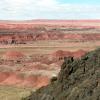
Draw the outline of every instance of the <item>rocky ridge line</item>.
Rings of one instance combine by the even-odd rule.
[[[36,92],[32,93],[29,97],[22,99],[25,100],[100,100],[100,48],[96,50],[88,53],[80,59],[73,59],[73,57],[71,57],[65,58],[65,60],[61,67],[61,70],[58,76],[59,77],[54,77],[51,79],[51,83],[48,86],[40,88]]]

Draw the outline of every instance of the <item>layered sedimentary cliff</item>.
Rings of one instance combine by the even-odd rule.
[[[0,23],[0,44],[21,44],[32,43],[33,41],[40,40],[53,40],[66,39],[72,41],[73,41],[73,40],[77,42],[78,40],[78,42],[83,41],[81,42],[88,41],[96,41],[100,40],[100,34],[98,34],[100,31],[100,27],[95,26],[97,25],[91,26],[92,25],[86,26],[87,25],[81,26],[81,25],[80,23],[77,27],[77,22],[76,20],[76,25],[73,25],[72,22],[66,22],[65,25],[63,23],[56,25],[53,23],[53,25],[48,23],[44,24],[37,23],[33,24],[28,24],[30,23],[24,24],[26,23],[22,23],[16,24],[18,23],[13,24],[9,23],[10,24],[4,23]]]

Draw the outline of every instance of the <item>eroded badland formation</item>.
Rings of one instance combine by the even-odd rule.
[[[80,20],[82,21],[76,20],[71,21],[61,20],[35,20],[33,21],[14,22],[6,21],[0,21],[0,86],[9,86],[33,88],[35,89],[40,87],[45,86],[50,82],[50,80],[53,76],[57,76],[60,70],[60,66],[61,66],[63,62],[65,57],[69,57],[70,56],[75,58],[79,58],[84,55],[89,51],[93,50],[96,48],[100,47],[100,21],[98,20]]]
[[[23,100],[100,100],[100,48],[96,50],[88,53],[84,56],[79,59],[74,59],[73,57],[69,57],[65,58],[64,62],[61,67],[61,71],[59,72],[58,77],[54,77],[51,79],[51,83],[48,85],[39,89],[35,92],[31,93],[31,95],[27,97],[22,99]]]

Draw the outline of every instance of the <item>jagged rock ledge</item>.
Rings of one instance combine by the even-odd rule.
[[[65,60],[61,67],[61,72],[60,70],[59,74],[57,78],[56,77],[52,78],[51,82],[48,86],[44,87],[43,87],[39,89],[35,92],[33,92],[29,97],[22,99],[25,100],[100,100],[100,48],[93,51],[92,51],[88,53],[80,59],[73,59],[73,57],[71,57],[65,58]]]

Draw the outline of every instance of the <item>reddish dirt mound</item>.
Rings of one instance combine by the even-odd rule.
[[[36,63],[35,63],[31,65],[27,65],[22,68],[23,71],[27,71],[25,70],[29,71],[30,69],[30,71],[35,70],[49,70],[49,66],[47,64],[43,64],[39,62],[38,62]]]
[[[39,77],[38,78],[38,82],[36,86],[36,87],[40,88],[41,86],[45,86],[49,83],[50,79],[46,76],[41,76]]]
[[[66,30],[67,34],[64,34],[62,31],[62,33],[59,31],[54,31],[56,32],[52,31],[50,32],[46,30],[44,30],[44,31],[40,29],[34,30],[31,31],[34,33],[29,33],[30,31],[21,32],[20,28],[17,33],[16,31],[15,34],[11,33],[13,34],[9,34],[13,31],[11,30],[7,30],[11,32],[6,33],[8,32],[4,33],[7,35],[1,34],[0,35],[0,44],[23,44],[32,43],[33,41],[44,40],[54,40],[65,39],[73,41],[73,40],[75,41],[79,41],[77,42],[81,41],[85,41],[83,42],[88,41],[92,41],[96,40],[94,41],[100,40],[100,34],[97,33],[99,32],[95,33],[90,33],[92,34],[88,33],[87,34],[85,33],[86,34],[73,33],[69,34],[71,33],[67,33],[69,32],[67,31]],[[27,34],[24,33],[28,32],[27,33]],[[19,33],[20,31],[20,35]]]
[[[21,59],[26,56],[22,53],[17,51],[10,51],[6,52],[3,56],[3,58],[9,60],[14,60]]]
[[[28,63],[26,63],[22,61],[22,64],[24,64],[24,66],[20,67],[21,65],[18,66],[18,71],[15,70],[11,72],[0,72],[0,85],[12,85],[22,87],[33,87],[38,88],[44,86],[48,84],[50,80],[50,77],[53,75],[51,74],[56,74],[57,71],[57,74],[60,68],[60,66],[63,62],[63,58],[65,57],[72,56],[78,58],[79,58],[87,52],[83,50],[79,50],[74,52],[68,51],[59,50],[51,54],[43,56],[39,55],[35,55],[35,59],[36,57],[38,62],[33,62],[33,59],[32,62]],[[9,51],[4,54],[4,58],[6,59],[8,59],[3,61],[9,62],[8,60],[11,60],[13,62],[12,60],[16,61],[17,58],[17,60],[22,59],[24,59],[22,58],[26,56],[23,53],[15,51]],[[45,61],[46,62],[52,62],[49,65],[45,63],[41,63]],[[8,64],[6,67],[6,65],[3,67],[8,68],[9,68]],[[34,74],[34,75],[31,73],[33,70]],[[12,68],[17,68],[16,66]],[[45,75],[42,73],[46,73]],[[49,76],[49,72],[50,74],[51,76]],[[25,72],[24,74],[22,73]],[[16,64],[15,62],[14,64]],[[50,57],[52,58],[49,58]],[[52,60],[53,59],[55,60]]]
[[[36,75],[30,75],[32,76],[28,76],[24,81],[22,87],[23,85],[27,86],[31,86],[37,88],[44,86],[46,86],[49,82],[50,79],[46,76]]]
[[[6,72],[0,72],[0,82],[1,82],[8,78],[10,74]]]
[[[82,56],[86,54],[86,51],[82,50],[77,50],[79,51],[73,52],[73,56],[76,58],[80,58]]]
[[[62,58],[70,56],[72,56],[76,58],[80,58],[82,56],[87,52],[83,50],[79,50],[74,52],[67,51],[59,50],[55,52],[52,54],[53,57],[58,58]]]
[[[67,39],[69,39],[74,40],[72,39],[78,40],[82,40],[83,38],[84,37],[80,34],[65,34],[64,38]]]
[[[2,82],[0,83],[3,85],[15,85],[19,84],[23,82],[23,78],[21,76],[14,73],[11,73],[13,74],[9,74],[11,75]]]
[[[60,57],[71,56],[71,52],[67,51],[59,50],[55,52],[52,54],[54,57]]]
[[[46,86],[49,82],[50,79],[48,78],[50,77],[38,75],[31,75],[27,77],[23,77],[19,74],[18,74],[11,72],[0,72],[0,85],[13,85],[21,87],[33,87],[38,88],[44,86]]]

